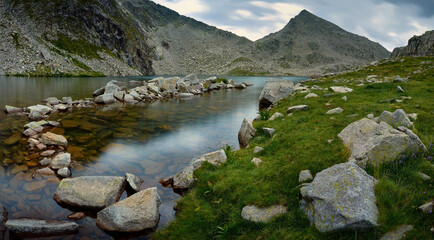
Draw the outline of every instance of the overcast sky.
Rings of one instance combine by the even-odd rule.
[[[256,40],[281,29],[295,16],[302,10],[305,9],[316,15],[333,23],[350,32],[358,34],[380,43],[390,51],[397,46],[404,46],[413,35],[419,35],[428,30],[434,30],[434,0],[155,0],[153,1],[170,8],[182,14],[196,19],[219,28],[230,31],[238,35],[247,37],[251,40]]]

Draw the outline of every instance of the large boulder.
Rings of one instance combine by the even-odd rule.
[[[5,105],[4,110],[5,113],[11,114],[15,113],[19,113],[23,112],[23,109],[22,108],[12,107],[14,106]]]
[[[95,102],[101,104],[110,104],[116,102],[115,95],[114,97],[114,92],[110,92],[112,93],[108,93],[100,95],[96,97],[95,98]]]
[[[405,112],[405,111],[401,109],[397,109],[396,111],[392,113],[388,111],[385,111],[379,116],[378,121],[383,121],[390,125],[395,127],[402,126],[409,128],[413,128],[413,124],[410,120],[408,116]]]
[[[125,178],[121,177],[105,176],[83,176],[74,178],[64,179],[60,182],[53,198],[60,204],[66,204],[75,207],[91,209],[96,209],[96,210],[105,208],[113,204],[118,201],[125,187]]]
[[[160,91],[165,92],[172,93],[176,92],[177,83],[181,80],[177,77],[173,77],[175,78],[168,78],[163,80],[159,83]]]
[[[272,219],[273,217],[284,214],[287,212],[287,208],[285,206],[281,205],[276,205],[269,207],[263,208],[259,208],[253,205],[250,205],[243,207],[241,214],[242,218],[249,221],[265,223]]]
[[[64,136],[56,134],[49,132],[47,132],[43,134],[41,138],[42,138],[43,143],[47,145],[48,145],[67,146],[68,142],[66,138]]]
[[[250,141],[252,137],[254,137],[256,133],[256,129],[254,128],[252,124],[249,120],[245,118],[242,123],[242,124],[238,133],[238,139],[240,146],[240,148],[244,148],[248,146]]]
[[[311,223],[321,232],[327,232],[348,229],[358,229],[369,228],[377,226],[378,212],[374,188],[376,181],[373,177],[366,173],[363,169],[352,163],[344,163],[335,165],[316,174],[315,178],[312,182],[307,184],[300,189],[302,197],[301,204],[301,208],[307,215]]]
[[[137,232],[156,227],[159,221],[159,212],[158,208],[161,204],[161,200],[155,187],[153,187],[139,192],[121,201],[110,206],[99,212],[98,211],[96,224],[105,231],[128,232]]]
[[[355,161],[359,166],[364,166],[368,163],[375,166],[382,162],[393,161],[404,154],[411,153],[417,153],[426,151],[426,148],[419,138],[410,130],[404,127],[393,128],[385,122],[376,123],[372,120],[364,118],[350,124],[337,135],[343,142],[344,146],[350,150],[351,154],[349,161]]]
[[[209,153],[203,155],[198,158],[194,158],[187,167],[177,174],[169,178],[164,179],[164,182],[170,183],[175,190],[186,190],[192,188],[194,184],[195,180],[193,175],[195,170],[201,167],[204,162],[208,162],[213,165],[217,166],[227,161],[227,156],[223,149]]]
[[[78,231],[78,224],[68,221],[43,220],[35,219],[31,219],[25,218],[23,219],[18,219],[8,220],[6,223],[6,227],[12,232],[18,235],[30,236],[34,237],[35,236],[50,236],[63,235],[75,233]]]
[[[41,115],[45,115],[49,114],[52,110],[52,108],[50,107],[38,104],[39,105],[29,106],[28,109],[30,112],[35,111],[39,112]]]
[[[60,100],[55,97],[50,97],[45,100],[48,104],[52,105],[56,105],[60,103]]]
[[[194,85],[199,83],[200,81],[197,76],[196,74],[190,74],[188,75],[181,80],[184,82],[186,82],[190,84],[190,85]]]
[[[259,108],[262,109],[267,108],[276,102],[282,99],[287,97],[294,92],[294,85],[292,81],[288,80],[280,80],[270,79],[272,80],[267,80],[259,98],[260,98],[259,103]]]

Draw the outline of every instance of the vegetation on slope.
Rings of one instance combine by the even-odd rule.
[[[346,94],[348,101],[342,99],[343,93],[324,98],[324,91],[313,91],[321,97],[304,99],[305,94],[299,94],[281,101],[271,110],[270,114],[260,114],[270,116],[275,112],[285,113],[287,108],[294,105],[305,104],[309,105],[309,111],[300,112],[271,121],[259,121],[253,123],[258,132],[248,148],[237,151],[228,151],[228,161],[219,168],[206,163],[194,174],[198,179],[196,187],[177,203],[177,217],[167,228],[155,233],[153,239],[378,239],[385,233],[402,224],[412,224],[416,228],[407,234],[406,239],[431,239],[432,214],[423,214],[417,208],[427,201],[434,198],[433,185],[433,176],[432,143],[434,139],[433,102],[434,80],[433,57],[422,57],[418,58],[406,58],[402,61],[386,62],[357,71],[327,78],[319,81],[306,83],[306,85],[316,85],[325,88],[335,85],[345,85],[355,90]],[[414,131],[418,135],[430,151],[422,155],[406,154],[392,163],[386,163],[375,169],[369,168],[365,169],[379,181],[375,188],[379,213],[379,227],[365,231],[343,231],[332,233],[321,233],[311,226],[307,218],[299,208],[300,197],[298,175],[301,170],[309,169],[315,174],[338,163],[346,162],[349,155],[336,135],[347,125],[372,113],[377,116],[386,110],[391,111],[402,109],[408,113],[418,113]],[[288,212],[264,224],[245,221],[241,217],[241,209],[246,205],[267,206],[278,203],[287,205]],[[380,79],[397,75],[409,77],[409,83],[369,83],[358,87],[359,80],[375,74]],[[339,106],[344,109],[343,113],[332,117],[325,115],[326,111]],[[272,139],[260,131],[264,127],[276,128],[276,133]],[[260,157],[264,162],[258,169],[250,162],[253,157]],[[423,181],[415,175],[418,171],[429,175],[432,179]],[[265,151],[257,154],[252,154],[255,146],[265,147]],[[399,84],[406,93],[397,93],[396,88]],[[411,99],[404,99],[400,103],[400,99],[409,95]],[[381,101],[393,98],[399,101]],[[357,117],[346,117],[357,113]],[[329,138],[334,140],[328,143]]]

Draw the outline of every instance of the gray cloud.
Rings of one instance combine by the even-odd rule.
[[[434,29],[434,0],[356,0],[239,0],[235,1],[231,0],[154,0],[163,5],[171,4],[172,8],[182,14],[187,9],[186,15],[193,17],[208,24],[216,26],[233,32],[241,36],[245,36],[254,41],[268,34],[279,30],[304,8],[316,15],[337,25],[350,32],[364,36],[383,45],[390,50],[398,46],[406,45],[408,39],[414,35],[419,35],[428,30]],[[197,12],[192,10],[199,3],[208,7],[206,8],[197,8]]]

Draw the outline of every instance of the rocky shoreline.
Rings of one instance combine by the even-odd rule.
[[[67,217],[73,220],[79,220],[85,217],[87,212],[94,212],[97,216],[97,225],[102,229],[109,232],[140,232],[151,229],[155,229],[158,224],[160,215],[158,211],[161,201],[156,188],[151,188],[141,191],[142,179],[130,173],[126,173],[124,177],[87,176],[72,178],[72,170],[76,163],[72,154],[68,152],[68,140],[62,135],[64,131],[59,131],[59,126],[66,124],[62,122],[44,120],[52,114],[60,112],[72,112],[74,108],[86,108],[112,104],[118,102],[125,104],[133,104],[145,101],[152,101],[170,98],[189,98],[202,95],[207,92],[225,89],[243,89],[254,84],[250,82],[235,84],[232,80],[222,79],[215,77],[200,80],[193,74],[182,79],[178,77],[168,78],[156,78],[149,81],[130,81],[129,85],[134,87],[127,89],[127,84],[113,80],[93,93],[93,98],[73,101],[71,97],[64,97],[60,100],[55,97],[50,97],[45,100],[45,105],[38,104],[24,108],[9,106],[4,107],[5,113],[15,116],[28,117],[32,122],[25,124],[23,133],[17,133],[7,139],[5,143],[10,145],[19,142],[23,134],[27,139],[27,146],[29,153],[27,160],[33,164],[29,165],[39,168],[33,173],[32,178],[39,179],[43,176],[50,176],[61,179],[58,187],[53,197],[61,206],[75,211]],[[11,232],[19,236],[51,236],[76,233],[80,227],[75,222],[34,219],[13,219],[7,220],[7,214],[2,221]],[[225,162],[216,158],[227,157],[222,149],[214,158],[215,153],[211,153],[195,160],[195,170],[205,161],[219,163]],[[23,188],[39,188],[47,183],[41,180],[32,182]],[[126,189],[129,197],[119,202],[120,197]],[[120,213],[124,222],[116,220]],[[140,222],[140,224],[131,224],[131,222]]]

